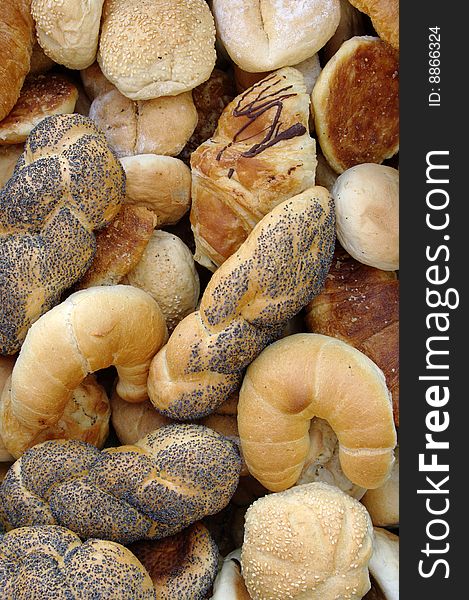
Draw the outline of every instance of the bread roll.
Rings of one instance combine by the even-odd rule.
[[[349,0],[352,5],[369,16],[376,31],[381,38],[399,51],[399,0]]]
[[[214,136],[198,148],[191,156],[192,178],[192,203],[190,216],[196,244],[195,260],[212,271],[237,250],[258,221],[278,204],[313,185],[316,165],[315,142],[308,134],[309,102],[302,75],[296,69],[286,68],[270,75],[233,100],[222,113]]]
[[[393,450],[396,445],[396,432],[393,420],[391,400],[382,372],[369,358],[351,346],[337,339],[322,335],[305,333],[289,336],[270,345],[249,365],[240,390],[238,409],[238,426],[242,451],[250,473],[271,491],[285,490],[296,483],[301,473],[310,448],[309,428],[311,419],[316,416],[329,422],[339,441],[339,458],[343,472],[352,483],[364,488],[377,488],[389,477],[394,460]]]
[[[227,555],[224,560],[221,568],[215,580],[213,587],[213,594],[210,600],[252,600],[246,588],[241,572],[240,557],[241,553],[241,549],[236,549]]]
[[[399,591],[399,536],[385,529],[374,527],[374,536],[373,553],[369,565],[370,574],[380,594],[380,598],[387,600],[399,600],[400,596]]]
[[[269,0],[261,2],[253,2],[249,0],[213,0],[213,10],[218,34],[231,58],[241,68],[250,72],[265,72],[297,64],[312,56],[321,49],[337,28],[340,17],[340,7],[339,0],[308,0],[301,2],[290,2],[286,0]]]
[[[24,144],[12,144],[10,145],[0,145],[0,189],[3,187],[12,175],[17,162],[24,149]]]
[[[43,74],[53,68],[56,64],[51,58],[46,55],[41,47],[37,41],[36,41],[33,47],[32,52],[30,64],[30,68],[29,75],[36,75]]]
[[[211,413],[239,387],[243,370],[266,345],[281,335],[286,322],[308,303],[321,288],[331,260],[335,238],[333,208],[328,192],[322,188],[312,188],[276,207],[259,222],[239,250],[222,265],[211,278],[201,298],[199,309],[181,321],[172,334],[167,344],[152,360],[148,382],[148,391],[151,400],[157,409],[171,418],[182,419],[198,418]]]
[[[366,23],[362,13],[354,7],[349,0],[339,0],[340,4],[340,20],[337,28],[333,35],[325,45],[322,51],[322,56],[324,63],[327,63],[338,50],[345,41],[355,36],[366,35]]]
[[[18,351],[29,327],[42,314],[58,303],[61,294],[83,276],[92,259],[96,244],[93,232],[108,223],[117,212],[124,197],[125,177],[122,167],[107,145],[104,135],[95,127],[92,121],[79,114],[48,116],[36,126],[30,135],[12,176],[0,192],[0,290],[2,297],[0,308],[0,354],[12,354]]]
[[[125,282],[144,290],[155,299],[163,314],[170,334],[179,322],[189,314],[195,311],[199,297],[200,289],[199,278],[192,255],[188,247],[176,236],[164,231],[154,231],[149,240],[141,258],[132,270],[126,275]]]
[[[13,367],[15,361],[15,357],[10,357],[0,356],[0,398],[3,391],[5,385],[10,378]],[[13,461],[14,457],[10,454],[6,448],[0,434],[0,463],[7,461]]]
[[[153,233],[157,220],[154,214],[143,207],[124,204],[111,223],[97,233],[96,238],[96,253],[88,270],[76,286],[77,290],[102,285],[117,285],[138,264]]]
[[[191,176],[190,169],[180,160],[173,157],[151,154],[142,154],[120,158],[126,175],[126,204],[145,207],[155,215],[159,227],[177,223],[189,209],[191,197]]]
[[[212,15],[204,0],[105,0],[99,44],[98,61],[105,77],[115,85],[123,95],[134,100],[146,100],[163,96],[172,96],[186,92],[208,79],[215,65],[215,29]]]
[[[135,445],[110,448],[100,451],[88,444],[73,440],[55,440],[36,445],[25,453],[12,467],[0,487],[0,503],[3,507],[9,529],[31,525],[56,523],[75,531],[82,539],[93,538],[106,539],[126,544],[143,539],[159,539],[177,533],[207,515],[217,513],[228,504],[238,482],[240,465],[239,453],[233,444],[215,432],[199,425],[179,424],[164,427],[140,440]]]
[[[23,527],[7,533],[0,540],[0,585],[5,598],[22,597],[37,600],[44,598],[65,598],[76,599],[113,597],[119,589],[119,600],[154,600],[155,594],[150,576],[138,559],[125,547],[117,543],[95,539],[82,542],[76,534],[66,528],[54,525],[43,525],[34,527]]]
[[[47,116],[73,113],[78,97],[78,90],[66,77],[56,74],[46,74],[28,78],[23,86],[18,100],[7,117],[0,122],[0,144],[16,144],[24,142],[35,126]]]
[[[92,65],[80,71],[80,77],[87,96],[92,101],[99,96],[116,89],[114,85],[106,79],[101,70],[98,63],[94,62]]]
[[[374,525],[380,527],[399,527],[399,447],[396,447],[395,453],[396,459],[389,479],[383,485],[376,489],[368,490],[361,500],[368,511]]]
[[[368,565],[372,554],[373,540],[373,530],[369,516],[361,504],[336,488],[323,483],[313,483],[293,488],[284,492],[268,495],[256,501],[247,511],[244,541],[241,552],[241,567],[246,586],[253,600],[267,600],[273,598],[307,598],[311,600],[332,600],[341,599],[360,600],[370,588]]]
[[[393,271],[384,271],[367,266],[355,260],[340,247],[336,247],[335,255],[322,292],[316,296],[306,308],[305,319],[308,331],[336,337],[350,344],[371,358],[384,373],[388,389],[392,396],[395,426],[399,427],[399,280]]]
[[[74,390],[88,374],[112,365],[116,366],[120,379],[117,386],[118,394],[128,401],[138,402],[147,399],[146,383],[149,364],[156,351],[166,340],[167,334],[163,316],[156,302],[146,292],[130,286],[98,286],[77,292],[45,314],[31,326],[12,373],[11,389],[4,391],[0,408],[0,433],[9,452],[17,457],[30,447],[41,430],[54,425],[60,420]]]
[[[0,46],[2,50],[2,59],[0,63],[0,122],[8,115],[18,99],[26,76],[29,72],[34,36],[34,23],[30,11],[30,0],[9,0],[0,4]]]
[[[110,145],[119,157],[129,156],[139,154],[158,154],[175,156],[181,151],[192,134],[197,123],[197,114],[190,91],[176,96],[167,97],[135,102],[121,94],[118,90],[114,89],[95,98],[91,105],[89,115],[99,128],[103,130]]]
[[[368,163],[380,163],[396,154],[399,148],[399,57],[394,49],[377,37],[357,36],[346,41],[323,68],[312,93],[312,104],[318,141],[322,151],[329,164],[338,174],[357,164]]]
[[[343,248],[354,258],[364,264],[386,271],[394,271],[399,269],[399,171],[391,167],[369,163],[364,163],[348,169],[336,181],[331,192],[335,202],[337,236]]]
[[[56,2],[49,0],[31,0],[31,9],[36,25],[36,32],[39,43],[47,55],[57,63],[65,66],[70,69],[84,69],[93,63],[96,57],[102,10],[104,0],[63,0]]]
[[[217,571],[219,553],[215,543],[207,528],[199,521],[178,534],[156,541],[140,541],[129,545],[129,549],[141,562],[147,570],[153,582],[157,598],[166,600],[190,598],[196,600],[206,598],[206,594],[211,587]]]

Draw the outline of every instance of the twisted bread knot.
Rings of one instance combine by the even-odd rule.
[[[44,442],[27,451],[10,469],[0,488],[0,504],[3,508],[7,529],[40,524],[59,524],[76,532],[82,539],[96,537],[126,544],[141,539],[158,539],[178,532],[204,516],[218,512],[227,505],[237,486],[241,464],[239,453],[235,445],[218,433],[199,425],[177,424],[164,427],[143,438],[133,446],[123,446],[100,451],[93,446],[77,440]]]
[[[65,528],[57,526],[22,527],[6,534],[0,541],[0,588],[4,598],[20,597],[33,599],[46,598],[81,600],[88,598],[113,598],[117,589],[121,600],[154,600],[155,594],[151,578],[142,564],[127,548],[116,543],[94,539],[82,543],[78,536]]]
[[[279,337],[286,321],[292,317],[320,291],[333,255],[335,236],[333,203],[326,188],[314,187],[280,204],[261,220],[240,248],[213,275],[202,297],[199,310],[191,314],[178,324],[167,343],[152,360],[148,382],[148,391],[151,401],[160,412],[169,417],[182,420],[202,417],[212,412],[240,385],[243,370],[261,351],[265,346]]]
[[[103,226],[117,214],[125,193],[125,175],[121,165],[107,144],[104,134],[86,117],[76,114],[50,116],[39,123],[31,132],[11,178],[0,192],[0,354],[13,354],[19,349],[29,327],[37,318],[57,303],[61,293],[83,276],[94,255],[96,243],[93,231]]]

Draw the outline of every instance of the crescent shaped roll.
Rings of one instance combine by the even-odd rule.
[[[13,370],[10,390],[4,389],[0,411],[0,433],[9,452],[17,458],[23,453],[40,430],[51,426],[59,420],[73,392],[88,374],[112,365],[116,366],[119,378],[116,391],[124,399],[131,402],[139,402],[148,398],[146,383],[151,359],[168,338],[164,317],[155,300],[144,291],[131,286],[117,285],[89,288],[75,293],[38,319],[29,330]]]
[[[309,429],[310,421],[314,416],[327,420],[336,434],[339,442],[339,458],[344,474],[355,484],[365,488],[378,488],[389,476],[394,460],[396,437],[391,400],[382,371],[364,354],[340,340],[323,335],[306,333],[291,335],[273,344],[262,352],[248,368],[240,391],[238,409],[238,425],[242,451],[250,473],[271,491],[282,491],[294,485],[299,477],[310,446]]]

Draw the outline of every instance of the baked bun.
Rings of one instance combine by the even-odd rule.
[[[284,492],[268,495],[256,501],[247,511],[245,535],[241,553],[241,567],[246,586],[253,600],[267,600],[271,598],[307,598],[311,600],[361,599],[370,588],[368,565],[372,554],[373,530],[369,516],[361,504],[335,487],[322,483],[312,483],[292,488]]]
[[[124,445],[132,445],[142,438],[149,434],[166,425],[173,423],[173,421],[158,412],[149,400],[136,403],[131,403],[122,399],[114,388],[110,399],[111,409],[111,421],[115,432],[120,443]]]
[[[152,361],[148,381],[148,392],[151,400],[157,409],[171,418],[183,420],[203,417],[212,412],[239,387],[244,369],[266,345],[281,335],[286,322],[308,303],[321,288],[331,260],[335,239],[333,206],[328,192],[322,188],[312,188],[276,207],[260,221],[240,248],[212,276],[202,296],[198,310],[181,321],[173,332],[167,344],[156,355]]]
[[[258,221],[278,204],[314,185],[316,161],[315,154],[315,142],[308,134],[309,100],[301,73],[291,68],[285,68],[267,77],[233,100],[222,113],[214,136],[198,148],[191,156],[192,178],[192,204],[190,217],[196,243],[195,260],[212,271],[237,250]]]
[[[119,600],[154,600],[155,594],[150,576],[138,559],[125,547],[117,543],[95,539],[82,542],[76,534],[66,528],[54,525],[43,525],[34,527],[23,527],[7,533],[0,540],[0,585],[4,598],[27,598],[31,600],[40,600],[46,598],[63,598],[74,599],[115,597],[116,590],[119,590]]]
[[[110,448],[100,451],[93,446],[76,440],[55,440],[39,444],[29,450],[13,465],[0,487],[0,500],[3,505],[9,529],[28,525],[57,523],[73,530],[83,539],[98,537],[126,544],[143,539],[159,539],[177,533],[207,515],[217,513],[227,505],[238,483],[240,464],[239,454],[235,446],[216,432],[199,425],[179,424],[164,427],[138,441],[135,445]]]
[[[331,191],[334,184],[338,177],[338,175],[330,166],[321,151],[317,151],[317,156],[316,179],[316,185],[324,187],[330,191]]]
[[[373,25],[380,38],[387,42],[396,49],[399,50],[399,0],[349,0],[352,5],[370,17]]]
[[[134,100],[144,100],[165,96],[173,96],[189,91],[207,79],[215,66],[216,57],[215,46],[215,29],[212,15],[204,0],[140,0],[136,3],[125,0],[107,0],[104,6],[97,60],[106,78],[114,84],[122,94]]]
[[[369,358],[351,346],[337,339],[317,334],[304,333],[286,337],[267,347],[248,367],[240,390],[238,408],[238,426],[242,451],[250,473],[271,491],[282,491],[294,485],[301,474],[311,443],[309,434],[310,420],[315,416],[328,421],[339,441],[339,457],[343,473],[355,484],[364,488],[377,488],[389,477],[394,460],[393,450],[396,445],[396,432],[393,420],[391,399],[382,372]]]
[[[397,446],[395,452],[396,459],[389,479],[380,487],[372,490],[368,490],[361,500],[370,515],[373,525],[381,527],[399,527],[399,447]]]
[[[239,67],[250,72],[265,72],[297,64],[310,57],[321,49],[337,28],[340,17],[340,0],[307,0],[303,2],[293,2],[269,0],[260,3],[249,0],[213,0],[213,11],[218,33],[225,48],[232,59]]]
[[[0,144],[15,144],[24,142],[35,126],[43,119],[48,116],[70,113],[74,112],[75,107],[78,96],[78,90],[67,78],[58,74],[47,74],[28,78],[23,86],[18,100],[7,117],[0,122]]]
[[[154,231],[149,240],[139,261],[126,277],[124,282],[144,290],[155,299],[163,313],[170,334],[181,320],[196,309],[200,291],[199,278],[191,252],[179,237],[164,231]]]
[[[399,269],[399,171],[391,167],[370,163],[353,166],[338,177],[331,192],[335,202],[337,236],[343,248],[354,258],[364,264],[386,271],[394,271]]]
[[[39,316],[58,303],[61,294],[83,276],[92,259],[96,244],[93,232],[108,223],[116,214],[124,197],[125,177],[122,167],[108,146],[104,136],[89,119],[79,114],[47,116],[32,131],[12,176],[0,192],[0,237],[1,241],[0,268],[0,354],[12,354],[18,351],[29,327]]]
[[[106,79],[101,70],[98,63],[94,62],[92,65],[80,71],[80,77],[87,96],[92,101],[99,96],[116,89],[114,85]]]
[[[34,75],[38,75],[46,73],[56,65],[55,61],[46,55],[41,47],[37,41],[36,41],[33,47],[32,52],[30,64],[29,76]]]
[[[14,366],[15,358],[6,356],[0,356],[0,399],[4,388],[11,375]],[[14,457],[10,454],[6,448],[0,434],[0,463],[7,461],[14,461]]]
[[[95,287],[72,294],[63,302],[47,312],[31,326],[13,370],[10,390],[4,390],[0,412],[0,433],[9,452],[17,457],[34,443],[35,438],[41,431],[59,422],[75,388],[92,372],[115,365],[120,376],[116,391],[127,401],[139,402],[147,398],[146,382],[150,360],[166,340],[167,334],[164,318],[157,304],[148,294],[131,286],[116,285]]]
[[[31,10],[35,21],[37,38],[45,53],[57,63],[65,66],[70,69],[84,69],[93,63],[96,57],[102,10],[104,0],[61,0],[61,2],[51,2],[47,0],[31,0]]]
[[[384,373],[387,386],[392,396],[395,426],[399,427],[399,281],[394,271],[384,271],[367,266],[355,260],[341,248],[336,246],[334,258],[321,293],[316,296],[306,308],[305,319],[308,331],[336,337],[350,344],[368,356]]]
[[[219,552],[216,545],[208,530],[202,523],[198,522],[177,534],[157,541],[140,541],[129,545],[129,549],[145,567],[152,579],[158,600],[170,600],[179,599],[204,600],[211,587],[217,572]]]
[[[241,549],[236,549],[228,554],[224,559],[222,566],[214,582],[213,589],[213,594],[210,600],[252,600],[246,588],[241,572],[241,565],[240,561]]]
[[[91,105],[89,115],[99,128],[103,130],[110,146],[119,157],[129,156],[137,154],[158,154],[175,156],[181,151],[192,134],[197,123],[197,113],[190,92],[168,97],[135,102],[121,94],[118,90],[114,89],[95,98]]]
[[[0,189],[3,187],[12,175],[17,162],[24,149],[24,144],[12,144],[10,145],[0,145]]]
[[[104,228],[96,234],[96,253],[88,270],[76,286],[77,290],[102,285],[116,285],[138,264],[153,233],[157,220],[155,215],[144,207],[124,204],[114,219]]]
[[[362,13],[353,6],[349,0],[339,0],[340,4],[340,20],[337,28],[333,35],[327,42],[322,50],[322,59],[326,64],[338,50],[345,41],[355,36],[365,35],[367,30],[365,19]]]
[[[30,68],[30,61],[34,39],[34,23],[30,11],[30,0],[9,0],[0,4],[0,46],[2,50],[2,59],[0,63],[0,121],[4,119],[12,109],[19,97],[22,86]]]
[[[126,175],[126,204],[130,204],[144,207],[152,212],[157,219],[158,228],[177,223],[189,209],[191,197],[191,173],[186,164],[177,158],[152,154],[141,154],[133,156],[128,156],[120,159]]]
[[[312,93],[312,101],[317,137],[323,153],[331,166],[338,174],[355,165],[365,163],[380,163],[396,154],[399,148],[399,56],[393,48],[378,38],[366,36],[356,36],[346,41],[323,68]]]

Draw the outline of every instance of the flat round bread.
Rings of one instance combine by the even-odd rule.
[[[380,163],[396,154],[399,148],[399,54],[389,45],[377,37],[363,36],[356,36],[345,42],[323,69],[312,92],[312,102],[315,118],[315,128],[322,151],[328,163],[338,174],[353,166],[364,163]]]
[[[44,118],[51,115],[73,113],[78,96],[78,89],[66,78],[57,74],[43,74],[34,77],[28,78],[23,85],[19,99],[9,114],[0,123],[0,144],[16,144],[24,142],[33,128]]]

